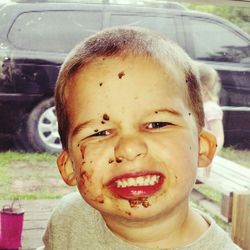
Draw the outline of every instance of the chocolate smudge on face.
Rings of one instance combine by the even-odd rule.
[[[107,121],[111,118],[109,118],[108,114],[104,113],[106,114],[103,114],[103,120]]]
[[[102,124],[105,124],[105,121],[101,121]]]
[[[150,206],[149,202],[147,201],[149,200],[145,200],[142,202],[142,206],[146,208]]]
[[[103,84],[103,82],[101,82],[100,81],[99,86],[102,86]]]
[[[137,207],[138,203],[139,204],[141,203],[137,201],[139,200],[132,199],[134,200],[129,200],[129,204],[131,208]]]
[[[125,213],[129,215],[130,216],[131,216],[131,212],[125,211]]]
[[[81,144],[80,148],[82,159],[83,161],[85,157],[85,152],[86,146],[82,145]]]
[[[191,116],[191,113],[189,111],[188,115]]]
[[[155,114],[158,114],[158,111],[155,111]]]
[[[148,198],[146,197],[139,197],[141,198],[129,200],[129,203],[131,208],[138,207],[140,205],[141,205],[146,208],[150,206],[149,201],[148,203]]]
[[[122,71],[118,73],[119,80],[120,78],[121,80],[124,75],[125,77],[125,75],[124,71]]]
[[[94,131],[95,133],[99,131],[100,130],[96,129]]]
[[[92,177],[91,173],[88,172],[83,169],[81,169],[80,176],[81,176],[81,180],[82,180],[86,181],[84,180],[90,181],[91,179],[91,175]]]
[[[110,164],[114,162],[114,159],[109,159],[108,163]]]
[[[99,197],[98,195],[94,201],[99,202],[97,203],[103,204],[104,203],[104,199],[102,195],[99,195]]]

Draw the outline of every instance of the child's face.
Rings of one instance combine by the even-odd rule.
[[[170,211],[177,206],[187,205],[188,197],[196,178],[196,169],[199,159],[199,135],[194,115],[187,103],[187,95],[186,91],[184,73],[170,64],[164,69],[158,64],[149,59],[129,56],[124,59],[120,58],[101,58],[97,60],[75,76],[73,85],[68,89],[68,98],[67,107],[70,114],[70,128],[68,141],[69,148],[67,153],[62,154],[59,158],[58,163],[65,180],[69,184],[74,184],[75,179],[80,192],[86,201],[101,212],[121,216],[126,218],[141,219],[154,217]],[[72,171],[63,166],[65,162],[72,167]]]

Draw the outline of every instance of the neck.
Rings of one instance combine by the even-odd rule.
[[[120,238],[134,245],[141,247],[149,247],[168,248],[179,247],[184,246],[196,240],[207,230],[208,226],[204,219],[192,209],[191,209],[185,204],[172,211],[166,213],[150,220],[136,221],[127,220],[123,218],[115,218],[111,215],[102,215],[107,225],[112,232]]]

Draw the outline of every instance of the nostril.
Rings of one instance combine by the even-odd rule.
[[[121,163],[122,161],[123,160],[119,157],[116,157],[116,161],[117,163]]]

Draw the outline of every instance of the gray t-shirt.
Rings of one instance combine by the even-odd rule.
[[[99,212],[91,207],[83,200],[78,192],[76,192],[65,196],[60,204],[54,211],[50,219],[45,233],[43,239],[44,245],[41,249],[50,250],[48,249],[59,250],[65,249],[72,250],[141,250],[146,250],[147,248],[136,247],[116,237],[107,227]],[[205,214],[201,214],[210,225],[209,229],[198,239],[190,245],[181,248],[167,249],[165,250],[239,250],[240,248],[234,244],[226,232],[223,231],[215,222],[212,218]]]

